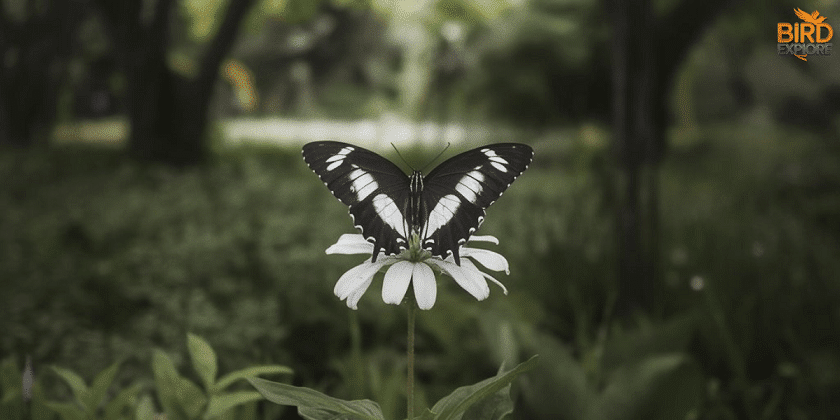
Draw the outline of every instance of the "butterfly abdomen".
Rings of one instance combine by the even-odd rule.
[[[404,213],[408,215],[408,231],[419,234],[421,228],[425,223],[427,216],[425,203],[422,199],[423,187],[423,174],[419,171],[414,171],[410,177],[409,190],[409,200],[408,207]]]

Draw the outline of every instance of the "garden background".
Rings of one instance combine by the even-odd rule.
[[[814,13],[840,29],[840,6],[836,1],[542,0],[309,1],[303,0],[2,0],[0,20],[0,349],[4,414],[19,412],[26,359],[46,399],[69,402],[73,394],[52,365],[72,370],[88,381],[116,361],[120,365],[108,395],[131,389],[124,417],[146,395],[161,409],[151,366],[155,348],[167,353],[186,377],[199,381],[189,367],[186,334],[199,334],[216,350],[220,374],[256,365],[279,364],[295,371],[278,379],[347,399],[368,398],[380,402],[387,418],[402,418],[405,401],[405,311],[382,303],[377,280],[354,312],[332,294],[335,281],[361,258],[325,255],[324,250],[353,228],[345,207],[330,194],[300,158],[300,146],[308,141],[332,139],[370,147],[403,167],[425,167],[448,145],[443,158],[492,141],[529,143],[537,154],[529,169],[489,211],[479,233],[497,236],[512,273],[498,276],[511,294],[492,287],[490,298],[479,303],[447,278],[439,277],[437,305],[417,316],[417,402],[424,407],[459,386],[473,383],[539,353],[539,367],[514,382],[515,419],[829,419],[840,413],[840,55],[798,57],[777,54],[777,22],[802,22],[793,9]],[[297,418],[296,412],[261,401],[224,414],[230,418]]]

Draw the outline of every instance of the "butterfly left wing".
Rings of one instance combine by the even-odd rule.
[[[403,211],[409,193],[409,179],[402,170],[391,162],[375,153],[360,147],[344,143],[331,141],[322,141],[305,144],[302,151],[305,161],[338,199],[348,207],[356,228],[360,229],[364,237],[375,245],[371,261],[375,261],[381,248],[388,255],[398,254],[406,245],[406,233],[408,229]]]
[[[500,143],[480,147],[457,155],[440,164],[424,178],[423,200],[428,211],[425,224],[421,230],[423,241],[422,246],[434,255],[444,258],[452,254],[456,264],[460,265],[459,249],[483,222],[486,208],[495,202],[519,175],[526,170],[533,157],[533,149],[527,145],[514,143]]]

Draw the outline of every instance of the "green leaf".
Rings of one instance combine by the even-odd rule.
[[[504,373],[500,372],[497,376],[484,380],[473,385],[461,387],[457,389],[447,396],[443,398],[435,404],[431,411],[437,414],[436,419],[441,420],[457,420],[461,419],[469,408],[480,401],[490,396],[495,394],[506,387],[519,375],[534,368],[536,366],[539,356],[535,355],[527,361],[520,364],[509,371]]]
[[[322,420],[326,419],[333,420],[352,420],[358,418],[353,415],[347,414],[336,414],[332,411],[327,409],[307,407],[298,407],[298,414],[306,420]]]
[[[290,23],[302,23],[311,20],[317,13],[320,9],[321,0],[285,0],[281,3],[285,3],[283,8],[282,15],[285,20]]]
[[[56,366],[51,366],[52,370],[62,378],[70,387],[76,399],[80,404],[84,404],[89,398],[89,391],[88,387],[84,381],[80,376],[68,369],[61,368]]]
[[[274,403],[284,405],[297,406],[299,414],[309,419],[346,419],[385,420],[378,403],[368,400],[361,400],[347,401],[331,397],[309,388],[299,387],[273,382],[258,378],[248,378],[248,380],[265,398]]]
[[[91,417],[95,414],[96,410],[105,397],[109,387],[113,381],[119,368],[120,362],[116,362],[105,369],[96,376],[90,388],[86,399],[82,401],[86,411]]]
[[[155,348],[153,356],[153,370],[158,394],[161,404],[169,419],[193,419],[198,417],[206,404],[207,400],[200,387],[187,379],[180,376],[170,358],[161,350]]]
[[[145,394],[140,400],[137,406],[135,413],[135,420],[154,420],[155,416],[154,405],[151,396]]]
[[[215,386],[215,390],[223,390],[237,380],[244,379],[261,375],[278,374],[292,374],[293,370],[288,367],[280,365],[268,365],[264,366],[259,366],[251,367],[232,372],[219,379]]]
[[[85,420],[87,416],[83,410],[74,403],[66,402],[55,402],[49,401],[44,404],[46,407],[55,412],[64,420]]]
[[[47,407],[48,402],[39,380],[36,380],[33,385],[32,392],[32,397],[30,411],[31,420],[54,420],[55,416],[53,411]]]
[[[594,419],[608,418],[616,420],[642,418],[649,419],[684,418],[692,410],[697,408],[702,401],[704,390],[704,382],[702,374],[696,366],[688,357],[682,354],[669,354],[648,357],[641,362],[619,368],[610,379],[599,400],[592,408],[589,418]]]
[[[605,371],[610,372],[620,367],[635,364],[650,356],[657,354],[671,354],[683,351],[688,348],[689,342],[697,328],[697,321],[698,315],[693,311],[661,323],[644,322],[638,329],[626,331],[616,331],[610,335],[603,348],[602,364]]]
[[[262,396],[257,392],[251,391],[241,391],[237,392],[211,396],[207,410],[204,417],[208,420],[223,414],[228,410],[236,406],[250,402],[261,400]]]
[[[119,393],[110,401],[105,405],[105,419],[116,419],[121,417],[129,409],[134,406],[137,400],[137,395],[142,389],[142,384],[134,384],[123,390]]]
[[[9,356],[0,363],[0,388],[3,393],[3,401],[7,400],[7,396],[11,393],[17,392],[19,395],[21,391],[20,383],[21,385],[21,373],[17,367],[17,363],[14,356]]]
[[[10,403],[22,400],[22,389],[10,389],[4,393],[2,399],[0,399],[0,403],[7,404],[5,403]]]
[[[205,340],[198,336],[188,332],[187,337],[187,343],[192,362],[193,367],[203,381],[205,388],[208,392],[212,391],[217,372],[217,357],[213,349]]]
[[[540,368],[522,379],[520,390],[526,404],[534,410],[535,418],[546,418],[583,419],[595,397],[587,378],[585,369],[574,357],[568,347],[553,337],[546,334],[535,334],[533,338],[534,350],[538,352],[545,361]]]
[[[467,409],[461,420],[499,420],[513,411],[513,402],[510,396],[511,383],[489,396],[482,399]]]
[[[413,420],[432,420],[435,418],[435,414],[430,410],[427,408],[420,416],[416,416]]]

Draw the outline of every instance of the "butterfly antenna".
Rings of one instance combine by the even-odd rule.
[[[399,150],[397,148],[394,143],[390,143],[397,153],[398,155],[401,159],[412,171],[416,171],[411,164],[408,163],[401,154]]]
[[[421,172],[425,172],[425,169],[427,169],[429,165],[430,165],[439,159],[446,151],[451,146],[451,142],[447,142],[447,144],[445,148],[433,159],[428,163],[421,170]]]

